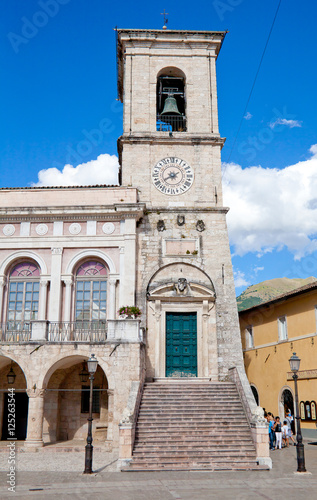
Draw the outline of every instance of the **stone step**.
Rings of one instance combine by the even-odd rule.
[[[241,433],[237,436],[233,433],[228,436],[226,432],[223,436],[216,433],[200,432],[194,435],[190,433],[167,433],[163,434],[158,432],[157,435],[144,432],[140,434],[136,434],[135,439],[135,443],[141,442],[145,442],[150,444],[156,442],[163,442],[167,444],[170,442],[184,442],[188,443],[193,442],[197,443],[201,442],[206,443],[220,443],[224,441],[227,443],[232,442],[239,443],[250,442],[250,433]]]
[[[194,423],[189,427],[184,425],[184,421],[182,426],[178,425],[180,424],[176,422],[174,424],[166,425],[166,423],[159,426],[155,424],[148,423],[138,424],[136,431],[137,434],[139,431],[143,432],[147,431],[153,433],[153,431],[157,431],[158,433],[167,432],[172,432],[175,436],[175,433],[180,432],[180,433],[187,432],[190,434],[194,431],[198,432],[202,432],[207,431],[212,433],[212,435],[219,434],[219,431],[216,425],[211,425],[207,422]],[[241,433],[250,432],[250,427],[244,423],[233,425],[232,423],[225,432],[224,434],[231,433],[233,434],[238,432]]]
[[[213,430],[202,428],[193,430],[189,429],[185,429],[182,431],[174,430],[168,430],[168,431],[164,429],[160,430],[145,429],[141,429],[135,433],[136,439],[141,439],[152,440],[161,439],[166,441],[170,440],[174,441],[176,439],[189,439],[196,440],[200,438],[203,439],[222,440],[226,436],[231,439],[239,440],[244,439],[250,439],[250,429],[245,429],[247,430],[237,432],[235,431],[228,431],[223,434],[219,434],[218,430]]]
[[[186,392],[190,391],[191,392],[195,392],[199,391],[201,392],[205,391],[207,392],[211,391],[215,393],[219,393],[219,394],[228,392],[229,393],[236,393],[236,389],[234,385],[232,386],[216,386],[212,384],[206,384],[202,385],[194,384],[193,385],[187,384],[173,384],[165,385],[167,384],[162,385],[158,384],[144,384],[144,390],[148,392],[154,392],[152,391],[161,392],[165,392],[167,393],[171,391]]]
[[[159,445],[151,446],[144,446],[136,445],[133,452],[133,455],[159,456],[163,456],[171,454],[175,454],[175,456],[192,454],[196,454],[198,456],[203,456],[208,455],[213,456],[228,455],[232,456],[236,454],[246,456],[250,455],[254,456],[255,450],[253,444],[236,447],[232,447],[232,443],[227,445],[212,446],[211,443],[208,445],[196,445],[190,446],[182,445],[168,446],[164,447],[164,445],[158,446]]]
[[[231,383],[216,383],[205,380],[192,382],[187,379],[169,381],[163,380],[145,384],[137,421],[132,463],[128,470],[229,470],[237,469],[250,470],[258,467],[256,461],[256,453],[247,419],[235,385]]]
[[[219,408],[214,408],[213,405],[208,405],[204,406],[200,405],[190,406],[183,405],[165,406],[159,406],[153,407],[149,405],[142,405],[140,408],[139,413],[176,413],[190,413],[211,412],[218,415],[220,419],[226,420],[228,415],[233,416],[238,413],[244,415],[243,407],[238,407],[232,410],[223,411]]]
[[[224,464],[206,463],[202,463],[198,464],[189,462],[175,465],[170,463],[164,463],[152,465],[132,463],[129,467],[124,467],[120,470],[123,472],[137,472],[160,471],[207,471],[253,471],[270,470],[267,466],[258,465],[256,461],[247,462],[243,462],[241,461],[237,463],[235,462],[228,462]]]
[[[222,400],[220,402],[219,398],[212,400],[210,398],[204,397],[205,398],[199,397],[196,398],[192,397],[184,398],[180,399],[176,397],[172,397],[168,399],[164,398],[156,397],[158,398],[143,398],[141,406],[149,405],[158,406],[170,406],[187,405],[193,406],[197,404],[204,406],[212,405],[216,408],[220,410],[224,409],[226,410],[230,410],[230,408],[242,408],[242,404],[240,400],[233,401],[229,400],[226,402]]]
[[[196,387],[182,386],[176,387],[178,386],[168,387],[148,387],[144,386],[144,391],[149,394],[159,394],[157,393],[165,394],[176,394],[174,393],[183,394],[200,394],[204,393],[209,394],[220,394],[218,395],[227,394],[231,395],[233,394],[237,394],[236,388],[232,387],[224,387],[220,389],[210,386],[201,387],[197,386]]]
[[[187,462],[197,463],[212,462],[216,464],[235,461],[256,461],[256,457],[255,453],[251,453],[245,454],[241,453],[231,454],[218,454],[185,453],[179,454],[181,453],[169,453],[164,455],[155,455],[151,456],[147,454],[141,455],[143,454],[133,454],[132,459],[136,462],[140,464],[144,463],[147,464],[168,463],[168,462],[176,464]]]
[[[166,403],[171,402],[179,403],[184,402],[194,402],[198,401],[205,402],[211,402],[217,405],[223,404],[227,406],[231,404],[241,404],[240,398],[236,396],[225,396],[219,397],[219,395],[203,394],[195,394],[191,395],[189,394],[183,395],[174,393],[176,394],[172,394],[161,396],[158,394],[147,394],[142,398],[142,402],[150,403],[151,402],[157,402],[161,401]]]
[[[157,415],[150,418],[146,416],[141,415],[139,418],[139,423],[147,423],[151,425],[156,425],[160,423],[165,425],[169,423],[173,424],[176,423],[186,423],[184,422],[192,423],[197,422],[208,423],[217,427],[220,425],[219,420],[216,415],[204,415],[200,416],[190,415]],[[230,422],[226,421],[222,421],[221,425],[225,426],[231,424],[240,422],[240,418],[230,418]]]

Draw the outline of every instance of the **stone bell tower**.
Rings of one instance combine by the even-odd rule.
[[[138,187],[139,201],[146,204],[145,214],[137,229],[136,304],[142,308],[144,325],[147,329],[146,349],[147,361],[146,371],[148,377],[207,377],[213,380],[224,380],[231,366],[243,367],[243,361],[231,261],[226,222],[227,208],[222,205],[221,150],[225,140],[219,136],[216,76],[216,61],[226,32],[151,30],[132,30],[118,29],[118,81],[119,95],[124,105],[123,135],[118,140],[122,185]]]

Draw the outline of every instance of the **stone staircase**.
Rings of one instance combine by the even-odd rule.
[[[245,415],[243,407],[234,383],[225,383],[183,379],[163,379],[145,385],[137,423],[132,463],[121,470],[127,471],[198,470],[257,470],[266,468],[257,464],[255,447],[251,437],[251,431]]]

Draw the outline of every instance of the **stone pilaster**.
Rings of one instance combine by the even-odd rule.
[[[108,421],[107,438],[108,442],[113,440],[113,423],[114,403],[114,391],[110,389],[107,391],[108,397]]]
[[[42,279],[40,281],[40,287],[39,304],[38,319],[41,320],[45,320],[46,318],[46,314],[47,294],[48,280]]]
[[[122,305],[126,305],[133,306],[135,302],[135,292],[136,270],[136,223],[135,219],[126,219],[125,224],[125,237],[124,235],[125,243],[124,266],[124,281],[120,283],[124,290],[124,301]]]
[[[4,290],[6,283],[6,278],[7,277],[4,276],[0,277],[0,325],[3,323],[4,319],[2,315],[3,311],[3,302]]]
[[[111,277],[108,281],[108,295],[109,299],[108,310],[108,319],[115,319],[116,317],[116,279]]]
[[[66,322],[70,322],[71,320],[71,304],[72,290],[73,282],[72,277],[70,277],[63,280],[65,286],[64,309],[63,314],[63,321]]]
[[[63,248],[52,248],[51,269],[55,272],[52,272],[51,281],[50,299],[49,316],[49,320],[52,322],[60,322],[61,300],[61,268]]]

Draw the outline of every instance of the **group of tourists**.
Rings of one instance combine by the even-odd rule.
[[[285,418],[282,423],[279,416],[274,417],[274,415],[270,412],[265,412],[264,415],[266,419],[269,424],[269,440],[270,450],[274,450],[281,449],[284,447],[289,447],[290,440],[296,447],[296,442],[294,439],[293,434],[295,434],[295,430],[294,419],[292,415],[290,410],[287,410]]]

